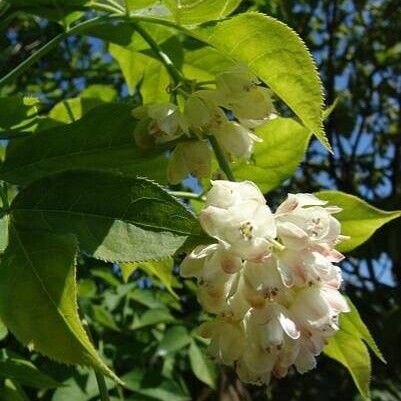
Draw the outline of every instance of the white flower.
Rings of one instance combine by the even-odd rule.
[[[211,129],[217,129],[227,123],[228,121],[227,117],[224,112],[216,103],[216,96],[215,92],[208,90],[201,90],[193,93],[185,100],[184,113],[188,125],[196,134],[200,133],[209,134]]]
[[[233,121],[227,121],[226,123],[219,126],[211,131],[215,136],[222,148],[228,153],[238,157],[247,159],[251,156],[255,142],[261,142],[262,140],[249,129]]]
[[[182,261],[181,275],[197,277],[199,284],[198,299],[205,310],[218,315],[216,319],[201,326],[203,336],[211,339],[209,353],[220,362],[234,366],[241,380],[248,383],[259,384],[268,383],[272,377],[280,378],[285,376],[292,365],[302,374],[316,366],[316,356],[321,353],[329,338],[339,330],[339,314],[350,311],[347,302],[338,290],[342,282],[341,269],[334,264],[344,257],[333,247],[342,239],[340,223],[331,215],[341,210],[336,207],[328,207],[327,203],[310,194],[289,195],[273,216],[260,190],[251,182],[214,181],[206,199],[205,206],[200,215],[200,222],[207,233],[218,240],[216,244],[198,247]],[[226,85],[236,85],[232,82]]]
[[[160,104],[156,104],[138,107],[133,112],[133,116],[139,119],[145,120],[148,119],[147,128],[148,134],[153,137],[156,143],[164,143],[175,139],[187,131],[187,126],[182,114],[179,110],[177,106],[171,103],[164,103]]]
[[[233,252],[245,259],[256,261],[262,261],[271,254],[271,240],[275,238],[276,234],[276,229],[273,215],[267,205],[261,205],[253,200],[247,200],[226,208],[221,208],[213,206],[208,206],[201,211],[200,218],[200,222],[207,233],[217,239]]]
[[[279,236],[283,242],[285,246],[296,249],[301,249],[318,244],[325,244],[331,246],[335,245],[339,239],[341,228],[340,223],[331,215],[342,210],[337,207],[322,207],[328,203],[319,199],[311,194],[296,194],[298,195],[289,194],[287,199],[280,205],[275,214],[277,222]]]
[[[243,273],[245,285],[244,288],[245,296],[250,305],[257,307],[262,307],[266,302],[275,300],[281,303],[286,303],[290,302],[293,295],[293,291],[288,289],[284,284],[281,276],[277,268],[277,262],[275,258],[270,257],[265,261],[260,263],[256,263],[248,261],[244,263]]]
[[[257,85],[259,80],[245,67],[241,66],[236,67],[220,74],[216,77],[216,82],[219,104],[232,111],[235,116],[239,119],[246,120],[266,120],[274,111],[274,107],[271,98],[271,92],[266,88]]]
[[[206,196],[205,207],[212,206],[225,209],[245,201],[254,201],[260,205],[264,205],[266,201],[263,195],[257,186],[252,181],[234,182],[223,180],[211,181],[212,186]]]
[[[209,177],[211,172],[211,152],[206,142],[202,141],[188,141],[177,144],[173,151],[168,163],[167,172],[168,181],[172,184],[177,184],[179,183],[190,174],[191,174],[199,178],[205,177]]]
[[[218,318],[213,321],[203,323],[198,329],[198,333],[201,337],[212,339],[207,352],[216,360],[226,365],[230,365],[240,358],[243,352],[245,345],[245,338],[242,323],[225,319],[220,319]]]

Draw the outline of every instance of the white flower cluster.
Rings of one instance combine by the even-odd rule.
[[[168,174],[169,181],[174,184],[178,183],[189,174],[201,177],[210,176],[210,150],[205,139],[212,134],[226,153],[239,158],[250,158],[253,149],[254,141],[261,141],[252,130],[274,116],[274,109],[269,90],[258,85],[258,79],[244,67],[237,66],[216,76],[215,89],[204,89],[196,91],[186,96],[183,102],[182,110],[176,105],[172,103],[145,105],[134,110],[133,114],[140,122],[135,129],[135,137],[139,146],[147,147],[175,140],[182,136],[186,136],[188,141],[180,142],[175,148],[169,163]]]
[[[334,249],[335,245],[344,238],[340,233],[340,223],[332,215],[341,210],[337,207],[326,206],[326,202],[310,194],[289,195],[273,215],[259,189],[251,182],[214,181],[211,189],[207,195],[205,206],[200,215],[200,222],[207,233],[219,241],[215,244],[197,247],[182,262],[181,275],[185,277],[196,277],[199,282],[198,299],[205,310],[218,316],[214,320],[202,324],[199,330],[200,335],[211,340],[209,348],[210,355],[223,364],[234,365],[239,376],[245,382],[259,384],[268,383],[272,375],[278,378],[285,376],[292,364],[301,374],[315,367],[315,357],[320,354],[329,337],[338,330],[338,315],[349,310],[347,303],[339,291],[342,279],[339,267],[332,263],[341,261],[344,256]]]

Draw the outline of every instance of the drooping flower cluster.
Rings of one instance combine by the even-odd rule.
[[[210,355],[221,363],[234,366],[240,378],[245,382],[257,384],[268,383],[272,375],[278,378],[285,376],[292,365],[302,374],[316,366],[315,357],[320,354],[329,337],[338,330],[338,317],[340,313],[349,311],[346,301],[339,291],[342,279],[340,269],[334,264],[344,257],[333,247],[344,238],[340,232],[340,224],[333,214],[341,210],[337,207],[327,206],[325,202],[310,194],[289,195],[273,215],[259,189],[251,182],[214,181],[200,216],[200,221],[206,232],[217,240],[215,244],[197,247],[182,262],[181,275],[185,277],[197,277],[199,284],[198,299],[205,310],[218,316],[213,320],[203,323],[199,329],[200,335],[211,340],[209,348]]]
[[[235,157],[244,158],[249,158],[252,153],[254,142],[260,140],[252,130],[274,116],[274,109],[269,90],[259,85],[258,79],[243,66],[237,66],[216,76],[215,89],[201,89],[187,95],[183,101],[182,109],[172,103],[155,104],[138,107],[133,113],[134,117],[140,120],[134,133],[138,146],[147,147],[176,140],[182,136],[187,139],[176,146],[169,161],[168,174],[169,181],[174,184],[178,183],[190,173],[198,177],[210,177],[210,150],[206,141],[208,136],[213,135],[226,153]],[[193,157],[198,154],[202,156]]]

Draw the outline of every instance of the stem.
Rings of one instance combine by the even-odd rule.
[[[124,10],[120,7],[116,7],[111,4],[99,3],[95,2],[91,4],[93,9],[95,9],[101,11],[116,13],[122,13]]]
[[[104,376],[100,371],[95,368],[94,369],[95,375],[99,390],[100,400],[103,401],[110,401],[109,395]],[[84,319],[83,324],[86,330],[88,336],[91,342],[94,343],[94,342],[90,329],[88,322]]]
[[[216,138],[212,135],[211,134],[208,138],[214,152],[220,168],[225,174],[228,180],[232,181],[236,181],[234,176],[232,172],[228,161],[225,155]]]
[[[185,79],[181,73],[176,67],[170,58],[160,47],[148,33],[148,32],[141,27],[138,23],[131,20],[131,23],[144,40],[147,42],[150,47],[156,54],[159,59],[163,64],[172,78],[175,84],[178,85],[182,83],[185,83]]]
[[[10,72],[0,79],[0,87],[5,85],[11,82],[21,75],[24,71],[55,47],[66,38],[71,35],[80,33],[91,27],[95,26],[108,20],[108,18],[104,16],[98,17],[88,20],[76,25],[70,29],[56,36],[30,56]]]
[[[189,199],[194,199],[202,201],[206,200],[202,194],[198,194],[190,192],[182,191],[169,191],[169,194],[174,196]]]
[[[95,369],[95,375],[99,390],[100,397],[101,401],[110,401],[110,399],[108,395],[108,392],[105,380],[103,374],[99,372],[99,371]]]

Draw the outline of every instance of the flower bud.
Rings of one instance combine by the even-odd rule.
[[[191,174],[199,178],[205,177],[209,177],[211,173],[211,152],[206,142],[202,141],[189,141],[187,142],[179,143],[173,151],[168,164],[167,173],[168,181],[172,184],[177,184],[179,183],[190,174]]]

